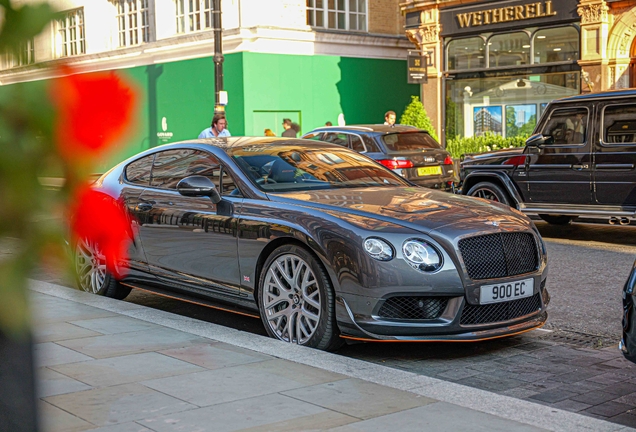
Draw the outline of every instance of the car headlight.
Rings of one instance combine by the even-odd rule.
[[[373,258],[377,260],[383,261],[387,261],[391,260],[394,256],[394,251],[390,244],[382,239],[376,238],[367,238],[364,242],[364,248],[367,253]]]
[[[442,267],[442,257],[433,246],[423,240],[413,239],[405,242],[402,249],[404,258],[412,267],[418,270],[426,272],[433,272]]]

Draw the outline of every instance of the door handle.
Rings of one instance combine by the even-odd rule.
[[[154,206],[150,203],[141,202],[143,203],[138,203],[137,208],[138,211],[150,211],[153,207]]]
[[[580,165],[572,165],[572,168],[576,170],[590,169],[588,164],[582,164]]]

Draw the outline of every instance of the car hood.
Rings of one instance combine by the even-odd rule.
[[[482,153],[470,154],[465,154],[462,163],[471,162],[476,162],[487,159],[496,158],[510,158],[516,156],[523,155],[525,148],[523,147],[503,149]]]
[[[530,219],[506,206],[486,200],[447,193],[419,187],[370,188],[336,189],[269,194],[270,200],[319,209],[366,228],[377,229],[374,222],[385,222],[381,226],[388,224],[400,225],[425,233],[451,226],[460,227],[459,231],[473,232],[478,231],[502,231],[498,227],[521,228],[530,229],[532,225]]]

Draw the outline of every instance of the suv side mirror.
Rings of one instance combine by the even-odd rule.
[[[221,197],[214,184],[208,177],[198,175],[194,175],[185,178],[178,182],[177,187],[177,191],[184,196],[194,197],[207,196],[211,199],[214,204],[218,204],[221,200]]]
[[[554,144],[554,137],[549,135],[538,134],[534,134],[527,139],[525,143],[527,147],[539,147],[546,144]]]

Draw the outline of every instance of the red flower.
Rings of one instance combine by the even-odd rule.
[[[58,114],[55,125],[55,138],[58,149],[63,158],[68,161],[75,161],[97,156],[124,135],[131,120],[136,98],[132,87],[125,83],[113,72],[106,73],[74,74],[72,69],[67,67],[62,69],[62,73],[68,75],[54,81],[51,91],[51,97]]]
[[[71,227],[75,243],[80,239],[97,245],[106,263],[107,270],[115,276],[120,277],[124,275],[126,270],[122,265],[127,258],[127,249],[133,237],[131,227],[123,206],[115,199],[104,193],[84,186],[76,191],[71,208]]]

